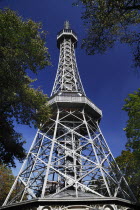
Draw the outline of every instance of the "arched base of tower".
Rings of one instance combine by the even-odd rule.
[[[27,201],[22,202],[5,206],[1,207],[0,208],[2,210],[2,209],[9,210],[138,210],[140,209],[140,205],[138,205],[129,201],[123,199],[117,198],[94,198],[96,199],[90,198],[85,198],[87,197],[78,199],[80,198],[74,199],[70,198],[64,199],[63,198],[59,199],[38,199]]]

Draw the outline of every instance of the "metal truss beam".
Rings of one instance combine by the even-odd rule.
[[[80,197],[84,196],[103,197],[117,197],[130,200],[135,200],[133,195],[114,158],[99,127],[98,123],[93,121],[83,110],[72,110],[58,109],[56,115],[53,116],[48,125],[44,125],[41,130],[38,131],[26,159],[20,172],[16,179],[14,184],[4,204],[4,205],[40,197],[41,198],[53,198],[63,196],[68,192],[70,196]],[[15,193],[17,189],[18,193]]]

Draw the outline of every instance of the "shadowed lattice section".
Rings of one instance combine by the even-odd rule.
[[[41,198],[52,198],[71,197],[75,198],[82,197],[117,197],[134,201],[135,199],[129,187],[121,173],[102,134],[97,122],[94,121],[83,109],[79,110],[73,109],[59,109],[59,107],[52,117],[49,122],[44,125],[41,130],[38,130],[30,150],[19,174],[6,200],[4,205],[25,200],[29,200],[40,197]]]

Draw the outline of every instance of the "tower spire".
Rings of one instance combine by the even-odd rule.
[[[70,25],[69,21],[65,21],[64,24],[64,29],[70,29]]]
[[[61,94],[65,92],[70,93],[75,93],[85,95],[85,93],[80,77],[77,66],[76,58],[75,53],[75,49],[77,46],[77,40],[78,42],[77,36],[73,30],[71,28],[70,30],[70,25],[69,21],[65,21],[64,25],[64,29],[59,32],[57,36],[57,45],[60,50],[59,60],[57,72],[56,77],[52,91],[51,96],[52,96],[55,94]]]

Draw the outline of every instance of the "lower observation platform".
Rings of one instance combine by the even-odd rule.
[[[1,210],[26,210],[139,210],[140,208],[140,206],[133,203],[127,200],[126,200],[119,198],[112,197],[96,198],[90,197],[87,197],[83,198],[74,198],[76,199],[70,198],[53,198],[45,199],[47,198],[40,199],[42,198],[30,200],[29,201],[25,201],[13,204],[10,204],[6,206],[0,207]]]
[[[102,111],[93,103],[85,96],[80,96],[77,94],[65,94],[60,95],[54,95],[49,101],[49,105],[54,106],[61,108],[84,108],[85,111],[90,114],[90,116],[97,120],[100,120],[102,116]]]

